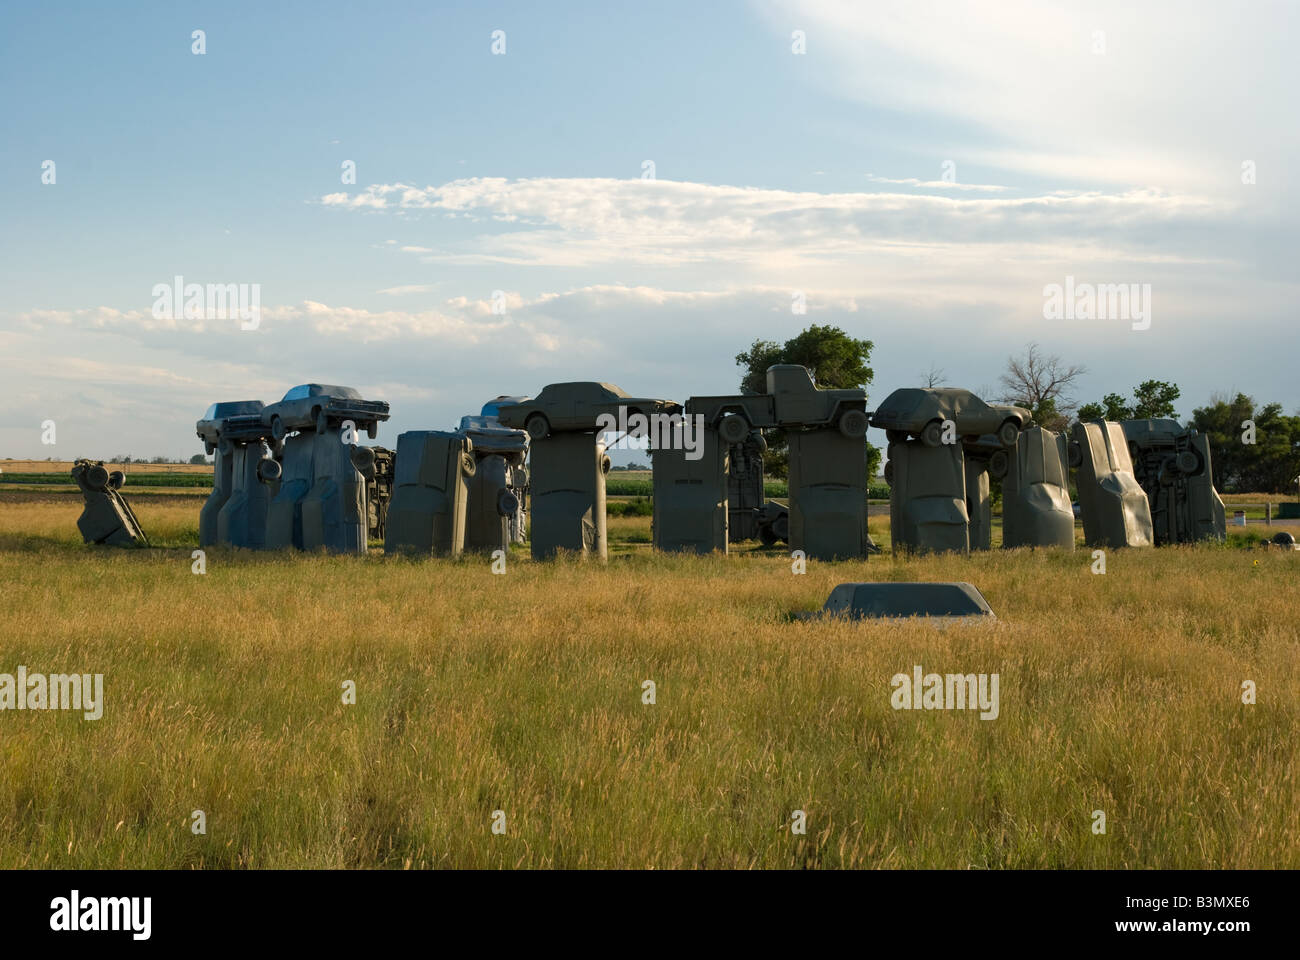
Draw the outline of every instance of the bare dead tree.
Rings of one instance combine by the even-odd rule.
[[[940,368],[936,368],[932,361],[928,373],[921,373],[920,378],[925,384],[926,388],[933,388],[941,386],[947,382],[945,372]]]
[[[1007,370],[999,379],[1002,391],[1001,402],[1013,403],[1036,411],[1048,402],[1063,416],[1076,410],[1076,402],[1065,393],[1088,370],[1082,365],[1066,365],[1060,357],[1042,352],[1037,343],[1030,343],[1025,354],[1020,357],[1009,357]]]

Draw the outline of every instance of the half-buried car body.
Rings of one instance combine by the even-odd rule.
[[[934,448],[913,440],[890,443],[885,475],[891,487],[890,508],[892,541],[895,552],[949,552],[966,553],[970,551],[967,481],[963,451],[959,443]]]
[[[1011,454],[1009,466],[1002,477],[1003,513],[1003,548],[1057,546],[1067,550],[1075,549],[1075,520],[1070,498],[1067,442],[1064,436],[1035,426],[1023,432]]]
[[[263,403],[257,399],[212,403],[196,425],[196,434],[203,442],[206,453],[214,458],[214,477],[213,490],[200,512],[199,541],[201,547],[223,544],[231,546],[259,548],[265,544],[265,516],[270,499],[279,488],[265,476],[266,464],[281,453],[279,443],[271,442],[271,430],[262,420]]]
[[[125,474],[121,471],[109,471],[102,461],[78,459],[71,470],[71,476],[83,495],[84,507],[77,524],[86,544],[105,544],[117,546],[136,545],[148,546],[148,541],[129,505],[119,492],[125,482]]]
[[[526,431],[503,426],[496,413],[501,401],[520,402],[528,398],[500,398],[486,403],[480,416],[467,415],[461,418],[457,432],[471,439],[476,469],[469,486],[465,543],[465,550],[491,551],[507,549],[510,543],[523,541],[526,524],[526,504],[528,473],[525,464],[529,448],[529,437]]]
[[[1135,478],[1146,493],[1149,503],[1156,545],[1193,542],[1204,539],[1223,540],[1226,536],[1226,512],[1222,501],[1213,486],[1210,450],[1207,437],[1192,428],[1185,428],[1172,419],[1137,419],[1121,421],[1133,465]]]
[[[1105,421],[1075,422],[1068,456],[1071,463],[1078,466],[1077,485],[1086,542],[1092,547],[1152,546],[1154,538],[1150,509],[1146,494],[1134,476],[1133,465],[1124,432],[1119,423]]]

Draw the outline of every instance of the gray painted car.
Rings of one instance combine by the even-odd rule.
[[[261,415],[265,405],[259,400],[238,401],[213,403],[196,424],[196,435],[204,442],[206,454],[211,456],[223,439],[232,443],[250,442],[262,438],[267,434]]]
[[[691,415],[704,415],[706,424],[717,429],[724,440],[731,445],[743,443],[752,431],[775,427],[808,428],[835,426],[847,437],[857,440],[865,437],[869,420],[865,409],[866,395],[862,388],[820,389],[807,367],[795,364],[776,364],[766,370],[766,393],[723,396],[698,396],[687,399],[686,410]]]
[[[390,419],[388,402],[364,400],[358,391],[351,387],[313,383],[297,385],[290,389],[281,401],[265,406],[262,411],[262,422],[271,428],[273,437],[278,441],[292,431],[312,431],[322,433],[346,420],[352,420],[358,429],[364,428],[371,440],[377,436],[378,423]]]
[[[1121,425],[1127,441],[1136,479],[1148,496],[1156,545],[1211,539],[1223,540],[1226,536],[1226,512],[1221,498],[1213,487],[1211,457],[1208,438],[1193,428],[1185,428],[1172,419],[1122,420]]]
[[[834,588],[820,611],[796,612],[795,619],[807,620],[822,617],[842,617],[854,620],[883,618],[892,620],[921,617],[933,622],[997,620],[983,594],[969,582],[861,582],[839,584]]]
[[[525,431],[504,426],[496,416],[488,415],[465,415],[461,419],[456,430],[467,435],[473,440],[475,453],[511,455],[510,460],[522,463],[528,450],[529,439]]]
[[[671,401],[631,397],[616,385],[600,382],[568,382],[547,385],[536,397],[513,403],[497,403],[497,415],[501,423],[508,427],[526,430],[533,440],[541,440],[554,432],[593,431],[601,414],[617,416],[620,407],[625,408],[629,416],[638,413],[644,415],[681,413],[681,405]]]
[[[872,425],[885,431],[890,442],[900,442],[914,435],[929,447],[938,447],[942,442],[944,420],[953,421],[958,437],[975,439],[985,434],[994,434],[1003,447],[1014,447],[1018,434],[1032,423],[1032,413],[1024,407],[987,403],[966,389],[902,388],[891,393],[873,414]]]

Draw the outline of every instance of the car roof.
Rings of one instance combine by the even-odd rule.
[[[201,419],[206,420],[213,420],[242,415],[259,413],[265,405],[259,400],[246,400],[244,401],[218,402],[211,404]]]
[[[506,434],[523,434],[525,431],[507,427],[501,423],[497,417],[490,415],[464,415],[461,419],[457,430],[462,431],[469,431],[492,432]]]
[[[284,394],[283,401],[295,400],[321,396],[351,399],[361,399],[361,394],[353,388],[344,386],[315,383],[297,385]]]
[[[1164,438],[1171,439],[1190,432],[1179,424],[1176,420],[1165,418],[1153,418],[1151,419],[1128,419],[1120,421],[1121,427],[1128,438]]]
[[[591,393],[601,391],[607,392],[619,398],[625,398],[630,396],[620,388],[610,383],[590,381],[574,381],[554,384],[550,384],[543,388],[542,395],[553,390],[559,393],[561,389],[567,392],[584,393]]]
[[[947,397],[954,397],[959,396],[965,398],[974,396],[971,391],[961,388],[916,388],[901,388],[895,391],[890,397],[896,397],[901,400],[906,399],[916,403],[923,399],[930,400],[942,400]]]
[[[531,398],[527,396],[517,396],[501,395],[485,403],[482,407],[480,412],[480,416],[497,416],[501,406],[512,405],[516,405],[525,402]]]

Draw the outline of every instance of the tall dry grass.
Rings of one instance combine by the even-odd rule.
[[[1027,552],[822,564],[793,576],[788,558],[756,551],[712,559],[662,556],[628,537],[649,535],[644,517],[611,522],[616,551],[609,563],[510,561],[506,576],[493,576],[485,559],[405,560],[208,551],[206,575],[190,573],[198,507],[157,500],[136,507],[158,550],[102,550],[80,546],[74,503],[0,504],[0,671],[103,672],[107,701],[101,721],[58,712],[0,712],[0,867],[1300,867],[1295,747],[1300,703],[1296,618],[1300,555],[1207,546],[1110,553],[1106,576],[1090,574],[1090,553]],[[1000,619],[986,626],[939,629],[920,623],[791,622],[789,612],[818,606],[835,583],[856,579],[970,580],[983,590]],[[891,710],[889,678],[919,663],[929,672],[1000,673],[1001,717],[985,722],[972,712]],[[1257,683],[1259,703],[1245,707],[1239,693],[1243,679]],[[808,835],[791,835],[793,810],[807,811]],[[207,836],[190,833],[193,810],[207,812]],[[343,681],[356,681],[357,705],[341,703]],[[641,703],[643,680],[657,683],[657,704]],[[492,811],[506,811],[506,834],[491,833]],[[1093,810],[1106,811],[1107,834],[1092,833]],[[887,528],[873,520],[872,536],[887,544]]]

